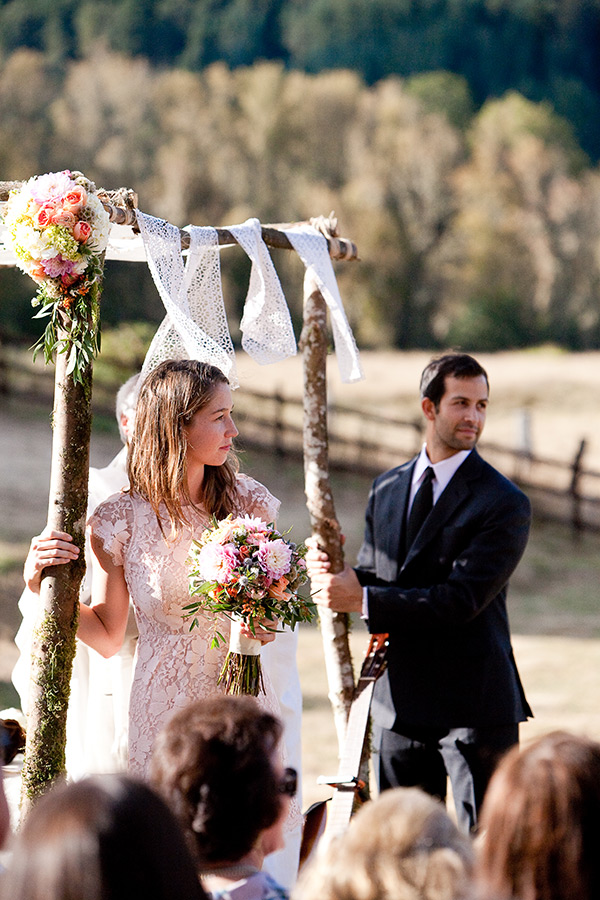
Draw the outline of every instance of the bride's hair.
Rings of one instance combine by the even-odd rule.
[[[164,505],[171,524],[172,535],[177,535],[182,526],[191,524],[185,513],[185,505],[195,505],[189,493],[187,481],[187,442],[185,429],[196,412],[204,408],[210,401],[217,384],[229,384],[225,375],[217,368],[209,364],[192,360],[168,360],[157,366],[147,377],[141,387],[136,410],[134,431],[128,460],[129,487],[150,503],[162,530],[160,504]],[[206,512],[221,519],[236,509],[236,476],[238,465],[234,452],[230,454],[222,466],[205,466],[201,500]]]

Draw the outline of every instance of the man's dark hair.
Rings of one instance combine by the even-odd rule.
[[[420,384],[420,391],[421,399],[427,398],[431,400],[438,409],[446,388],[445,381],[447,376],[459,378],[475,378],[483,375],[489,390],[489,381],[486,371],[472,356],[466,354],[450,353],[431,360],[422,373]]]

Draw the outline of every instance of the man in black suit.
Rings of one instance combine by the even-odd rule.
[[[426,443],[417,458],[376,478],[367,506],[365,535],[356,566],[332,576],[326,555],[314,547],[307,556],[316,602],[337,611],[362,613],[371,633],[389,633],[388,668],[376,684],[372,706],[374,763],[380,790],[397,786],[418,786],[444,800],[449,775],[459,822],[467,830],[474,830],[484,791],[499,757],[518,740],[518,723],[531,715],[514,661],[506,605],[507,584],[526,547],[530,523],[530,504],[524,493],[481,458],[474,448],[485,423],[489,386],[486,372],[474,358],[464,354],[448,354],[430,362],[421,378],[421,403],[426,422]]]

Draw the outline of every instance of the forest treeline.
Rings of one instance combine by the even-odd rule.
[[[341,291],[360,346],[412,348],[454,345],[485,350],[552,342],[570,349],[600,348],[600,174],[582,151],[568,123],[545,102],[534,103],[515,91],[476,107],[465,78],[446,72],[423,73],[403,79],[392,75],[368,85],[356,72],[341,70],[312,75],[270,61],[233,69],[218,61],[198,72],[152,66],[142,57],[129,57],[97,47],[88,57],[58,66],[40,51],[20,49],[0,63],[0,179],[19,179],[61,168],[79,169],[104,188],[133,187],[144,211],[179,224],[229,225],[255,215],[264,222],[292,221],[336,210],[342,233],[357,243],[362,261],[335,265]],[[108,264],[103,321],[161,318],[160,301],[143,264]],[[28,301],[33,291],[26,277],[5,269],[0,282],[0,325],[4,339],[35,330]],[[223,250],[224,290],[232,321],[239,317],[248,278],[248,260],[241,251]],[[301,317],[302,266],[293,254],[280,251],[273,255],[297,323]]]
[[[549,99],[557,113],[571,120],[580,144],[595,159],[600,158],[600,0],[51,0],[1,0],[0,5],[0,56],[5,58],[23,46],[43,52],[55,65],[86,57],[100,41],[111,51],[150,60],[155,65],[198,71],[219,60],[231,67],[250,65],[259,59],[281,61],[288,68],[314,73],[329,69],[351,68],[372,84],[390,75],[406,76],[429,71],[446,70],[465,77],[477,107],[490,97],[499,97],[511,89],[534,101]]]

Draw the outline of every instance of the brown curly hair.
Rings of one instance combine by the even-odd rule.
[[[253,848],[261,832],[274,824],[281,812],[281,796],[278,775],[273,764],[273,757],[282,735],[282,725],[276,717],[263,710],[253,697],[217,696],[193,703],[172,716],[155,741],[150,770],[151,783],[167,802],[183,826],[199,864],[239,860]]]

